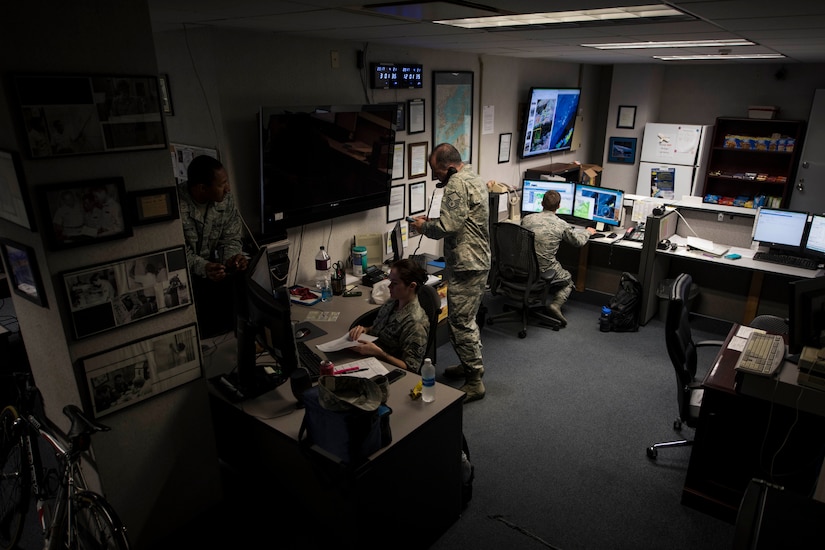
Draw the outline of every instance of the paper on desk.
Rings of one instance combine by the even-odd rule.
[[[314,310],[308,313],[305,319],[309,321],[324,322],[336,322],[341,312],[332,312],[326,311]]]
[[[372,342],[378,339],[377,337],[366,334],[361,335],[358,340],[351,340],[348,333],[336,339],[316,346],[320,351],[327,352],[339,351],[341,350],[359,345],[362,342]]]
[[[755,332],[764,333],[764,330],[742,325],[738,329],[736,334],[731,339],[728,345],[728,349],[739,351],[741,352],[744,348],[747,341],[751,333]]]
[[[371,378],[377,375],[386,375],[389,371],[379,360],[374,357],[365,357],[365,358],[338,365],[337,363],[334,368],[335,372],[352,368],[363,369],[368,369],[359,372],[341,373],[349,376],[353,376],[367,378]]]

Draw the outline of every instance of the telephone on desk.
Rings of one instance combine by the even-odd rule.
[[[643,242],[644,240],[644,230],[645,232],[644,222],[636,226],[632,226],[627,229],[623,238],[630,241]]]
[[[378,267],[373,265],[373,266],[368,267],[366,272],[362,278],[362,285],[372,287],[374,284],[379,282],[388,278],[388,276],[383,270]]]

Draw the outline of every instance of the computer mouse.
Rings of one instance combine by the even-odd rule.
[[[303,338],[309,334],[311,333],[310,329],[306,328],[301,328],[296,331],[296,338],[300,339]]]
[[[611,239],[616,238],[617,236],[617,234],[615,233],[610,233],[607,237]]]

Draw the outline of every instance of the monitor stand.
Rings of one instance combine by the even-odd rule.
[[[257,357],[255,333],[254,327],[246,320],[239,316],[237,320],[236,332],[237,346],[237,359],[236,368],[230,373],[214,377],[212,381],[230,401],[237,402],[257,397],[276,388],[286,380],[282,378],[268,373],[265,367],[257,364]]]

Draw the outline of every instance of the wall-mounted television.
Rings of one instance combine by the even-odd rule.
[[[530,91],[529,101],[524,119],[524,127],[521,134],[520,155],[522,159],[530,158],[559,151],[571,150],[574,130],[578,108],[581,89],[575,88],[546,88],[532,87]]]
[[[264,238],[283,238],[288,228],[389,205],[397,110],[397,104],[368,105],[338,105],[318,107],[262,107],[259,112],[260,130],[260,175],[261,231]]]

